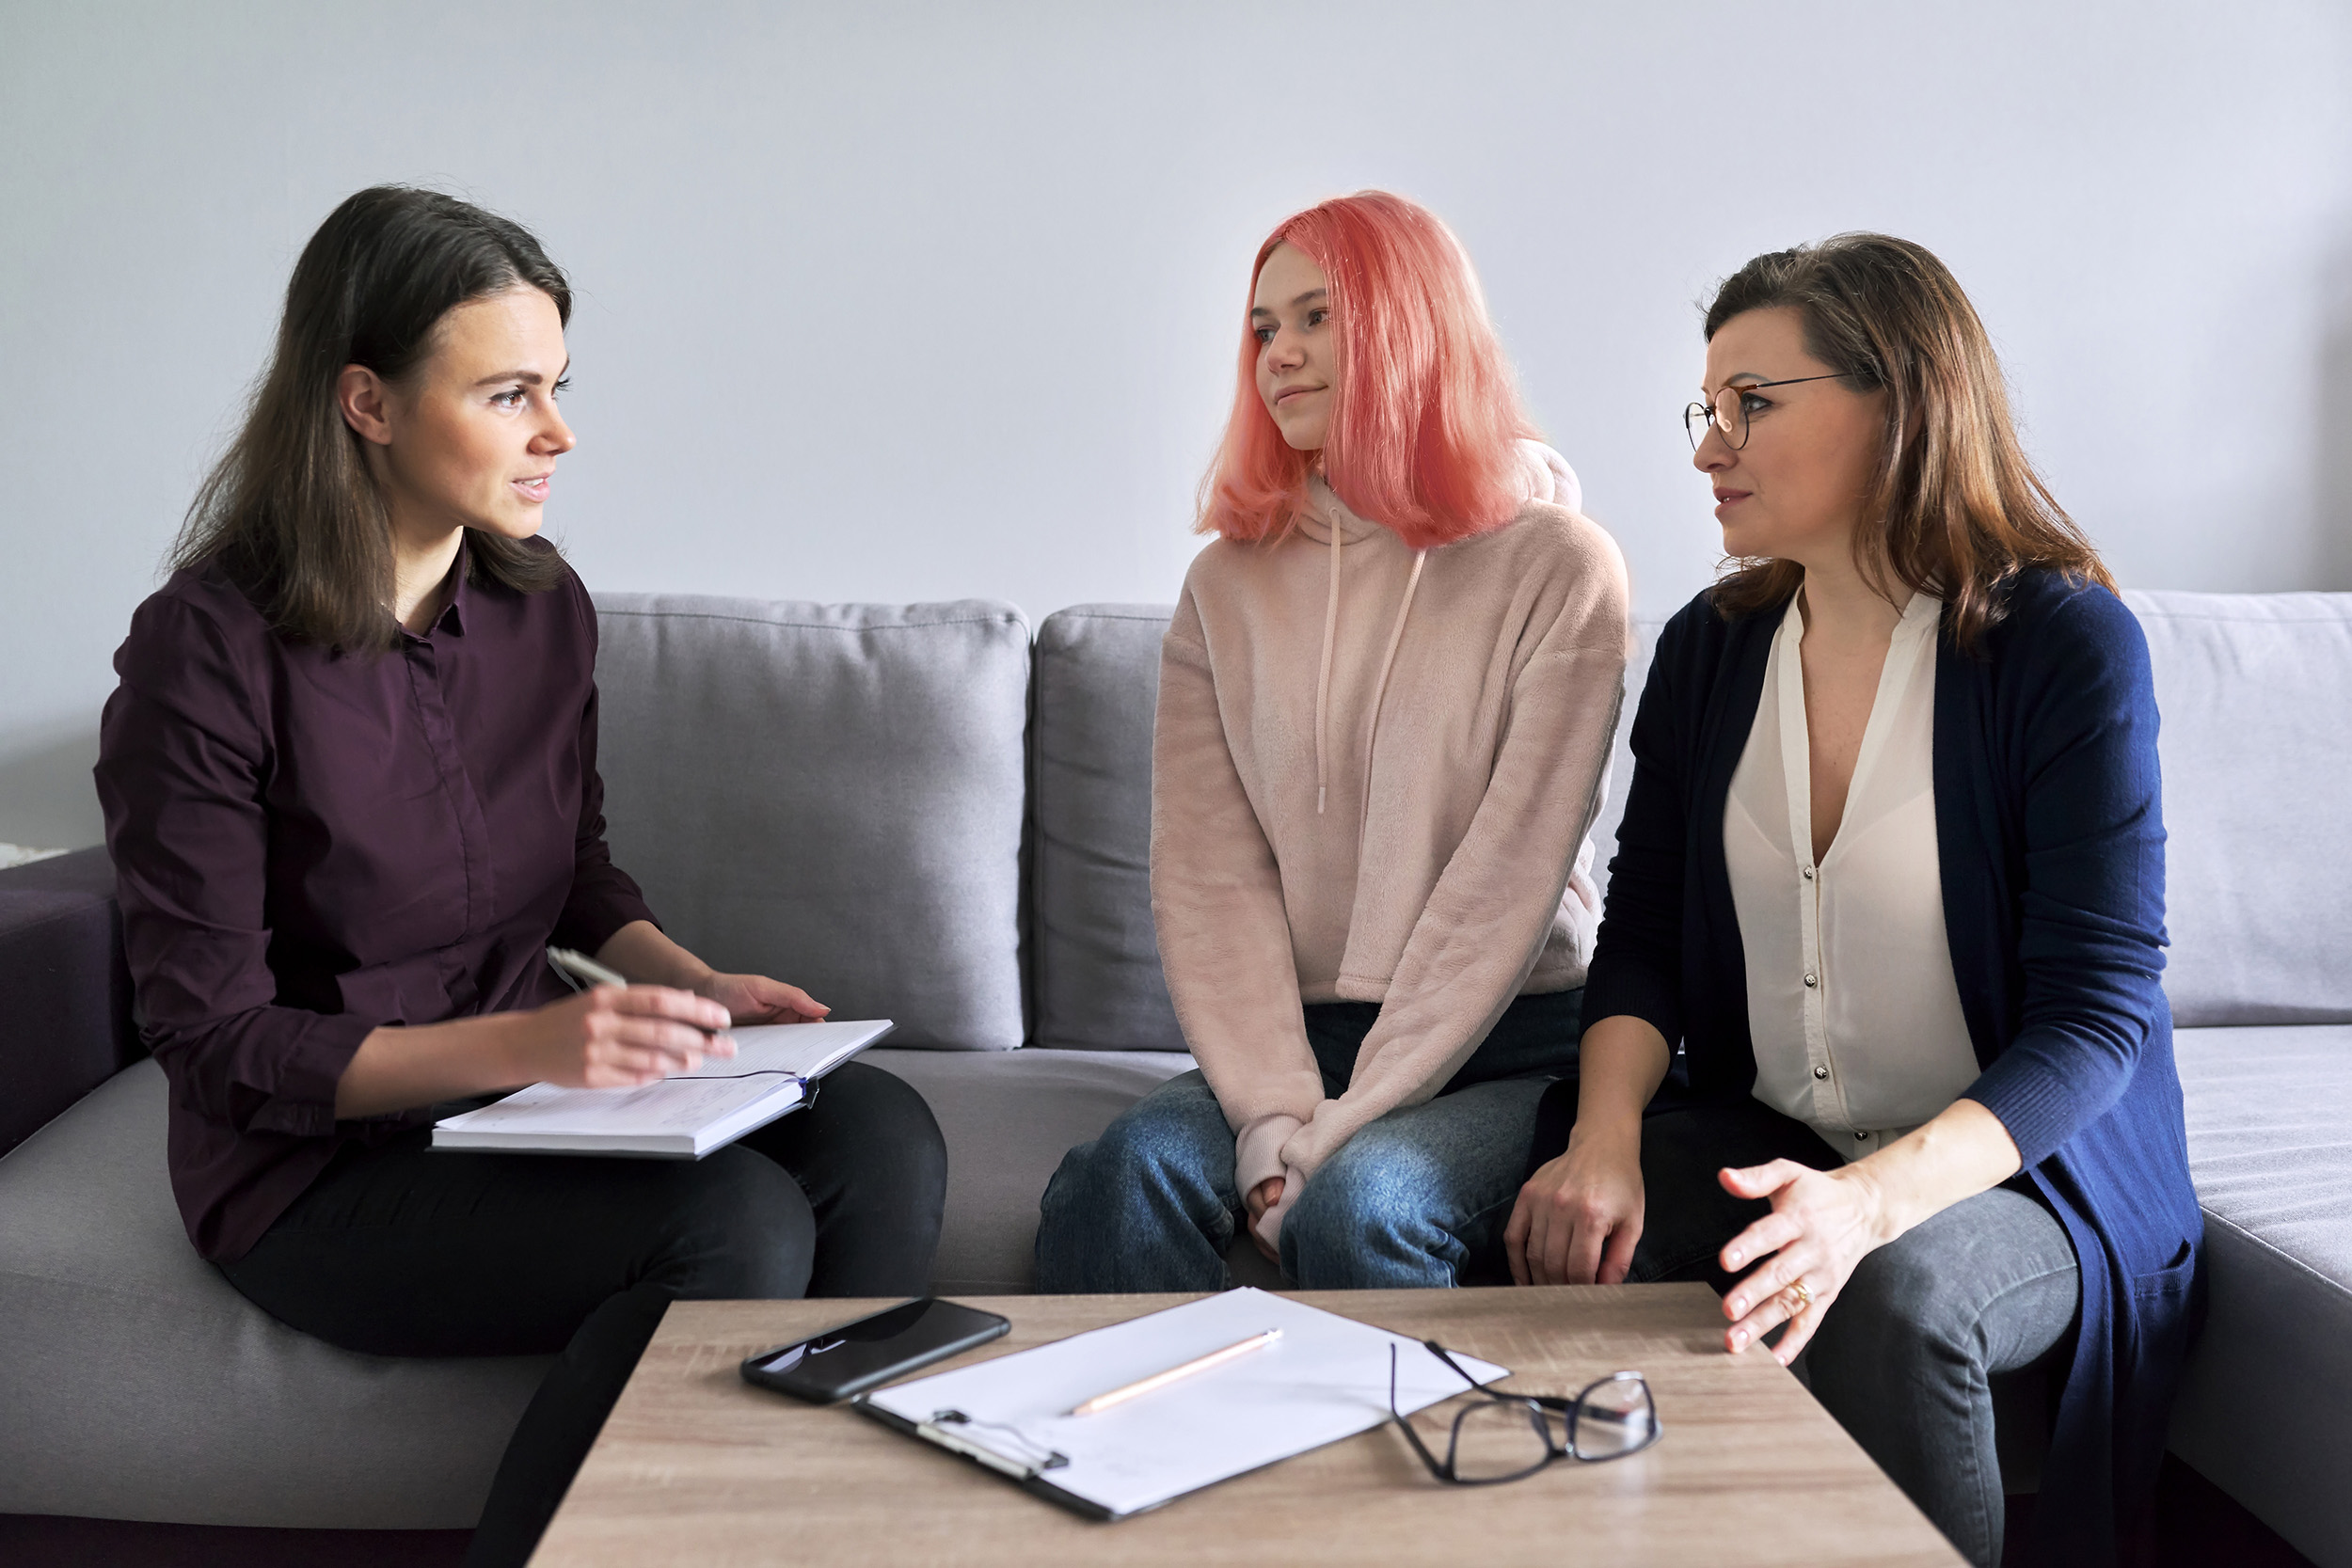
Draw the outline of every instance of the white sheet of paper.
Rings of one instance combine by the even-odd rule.
[[[1389,1421],[1390,1345],[1397,1346],[1398,1408],[1408,1415],[1468,1388],[1417,1340],[1247,1287],[1021,1353],[876,1391],[869,1402],[912,1422],[928,1423],[942,1410],[961,1410],[972,1421],[946,1430],[1017,1459],[1057,1449],[1071,1461],[1041,1478],[1120,1516],[1151,1508],[1190,1492]],[[1068,1415],[1078,1402],[1263,1333],[1279,1327],[1280,1340],[1091,1416]],[[1507,1369],[1457,1354],[1463,1368],[1484,1382],[1509,1375]]]

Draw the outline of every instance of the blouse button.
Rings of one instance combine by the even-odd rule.
[[[1806,973],[1804,976],[1804,985],[1812,988],[1818,986],[1818,976],[1812,973]]]
[[[1818,1080],[1826,1080],[1830,1075],[1830,1069],[1825,1066],[1816,1066],[1813,1069],[1813,1076]]]
[[[1811,866],[1805,866],[1803,872],[1804,879],[1809,880],[1815,879],[1816,874],[1815,868]]]

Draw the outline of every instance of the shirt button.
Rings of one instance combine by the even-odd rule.
[[[1825,1066],[1816,1066],[1813,1069],[1813,1076],[1818,1080],[1826,1080],[1830,1075],[1830,1069]]]
[[[1856,1131],[1854,1134],[1857,1141],[1867,1141],[1870,1135],[1867,1132]]]
[[[1805,879],[1810,880],[1815,879],[1816,872],[1814,867],[1808,866],[1804,868],[1803,875]]]
[[[1806,973],[1804,976],[1804,985],[1812,988],[1818,986],[1818,976],[1812,973]]]

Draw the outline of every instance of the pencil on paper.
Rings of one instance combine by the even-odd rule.
[[[1170,1369],[1084,1401],[1068,1412],[1072,1416],[1090,1415],[1160,1388],[1186,1377],[1217,1367],[1282,1338],[1280,1328],[1271,1329]]]

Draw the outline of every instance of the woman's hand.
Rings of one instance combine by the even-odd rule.
[[[1724,1299],[1725,1315],[1735,1320],[1726,1334],[1726,1349],[1737,1354],[1782,1322],[1790,1325],[1772,1354],[1785,1367],[1802,1351],[1864,1257],[1895,1237],[1888,1225],[1884,1195],[1867,1162],[1826,1173],[1786,1159],[1758,1166],[1720,1171],[1719,1181],[1735,1196],[1771,1199],[1773,1212],[1750,1225],[1724,1247],[1720,1260],[1726,1273],[1756,1264]]]
[[[1791,1324],[1773,1353],[1785,1367],[1808,1342],[1825,1313],[1863,1259],[1936,1212],[2005,1181],[2022,1168],[2019,1149],[2000,1119],[1976,1101],[1963,1097],[1921,1127],[1853,1164],[1826,1173],[1788,1161],[1718,1173],[1724,1189],[1738,1196],[1770,1199],[1774,1211],[1733,1238],[1720,1255],[1725,1272],[1755,1264],[1725,1298],[1727,1349],[1739,1353],[1780,1322]]]
[[[1285,1190],[1285,1178],[1277,1176],[1265,1179],[1246,1194],[1244,1198],[1248,1219],[1248,1230],[1253,1244],[1268,1260],[1279,1265],[1279,1252],[1258,1231],[1257,1227],[1265,1212],[1279,1203]]]
[[[711,973],[698,981],[692,988],[697,995],[716,1002],[728,1010],[732,1023],[739,1025],[777,1024],[822,1021],[831,1012],[828,1006],[818,1003],[797,987],[762,975]]]
[[[727,1058],[735,1054],[734,1041],[721,1033],[730,1022],[725,1007],[714,1001],[664,986],[605,986],[517,1016],[512,1047],[515,1082],[548,1082],[569,1087],[635,1087],[672,1074],[692,1071],[706,1056]]]
[[[1580,1121],[1564,1154],[1541,1166],[1522,1187],[1505,1232],[1506,1252],[1514,1279],[1518,1284],[1617,1284],[1625,1279],[1643,1227],[1645,1193],[1640,1165],[1640,1127],[1637,1119],[1630,1128],[1597,1129]]]

